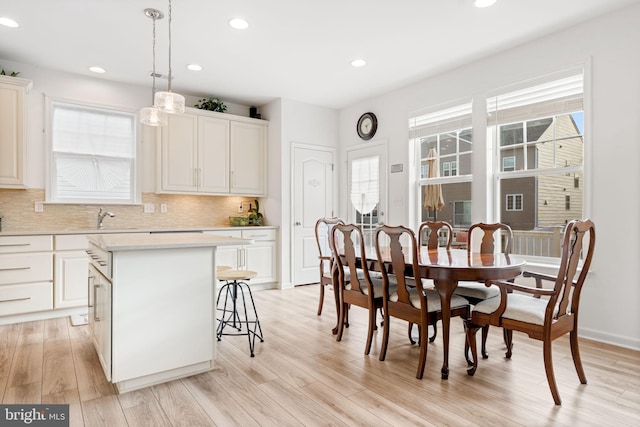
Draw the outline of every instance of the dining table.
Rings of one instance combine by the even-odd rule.
[[[525,260],[520,257],[502,253],[486,254],[469,251],[465,249],[447,249],[443,247],[431,251],[424,247],[418,251],[419,261],[418,265],[420,277],[424,279],[432,279],[436,290],[440,296],[442,313],[443,364],[441,370],[441,379],[448,379],[449,371],[448,361],[449,355],[450,321],[450,306],[451,298],[459,282],[464,281],[484,282],[488,280],[510,280],[520,275],[525,264]],[[384,253],[388,253],[388,248],[381,248],[382,258],[382,265],[377,259],[375,248],[366,248],[366,265],[369,270],[380,271],[384,267],[389,274],[400,274],[413,275],[411,261],[407,260],[405,267],[405,272],[394,272],[390,260]],[[334,295],[337,302],[339,298],[338,287],[334,285]],[[357,261],[362,266],[362,260],[360,256]]]

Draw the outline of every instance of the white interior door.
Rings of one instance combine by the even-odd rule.
[[[385,223],[385,215],[387,208],[387,177],[386,172],[387,168],[386,143],[381,143],[352,149],[347,152],[347,180],[348,184],[347,203],[347,222],[361,225],[366,245],[373,246],[373,232],[378,225]]]
[[[293,195],[292,199],[293,209],[292,257],[293,261],[292,270],[292,284],[297,285],[319,282],[319,266],[318,251],[315,236],[315,223],[319,218],[327,216],[334,216],[334,150],[320,147],[293,146]]]

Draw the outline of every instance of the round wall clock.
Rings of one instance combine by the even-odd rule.
[[[358,119],[357,126],[357,132],[360,138],[364,140],[370,140],[375,134],[377,130],[377,124],[378,126],[377,118],[374,113],[370,112],[366,112]]]

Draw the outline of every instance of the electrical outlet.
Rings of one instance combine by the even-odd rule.
[[[44,206],[43,202],[35,202],[34,207],[34,211],[37,213],[42,213],[44,210]]]
[[[154,213],[155,211],[155,205],[151,203],[145,203],[144,206],[144,213]]]
[[[243,213],[244,211],[242,203],[241,203],[238,208],[238,213]]]
[[[167,213],[168,211],[168,205],[163,203],[164,204],[160,204],[160,209],[161,213]]]

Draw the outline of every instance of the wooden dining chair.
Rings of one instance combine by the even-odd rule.
[[[415,235],[411,229],[401,226],[385,226],[378,227],[375,233],[375,245],[378,264],[389,263],[389,267],[382,269],[383,313],[383,337],[379,359],[383,362],[387,352],[392,316],[419,325],[420,342],[420,352],[416,378],[422,379],[426,362],[428,342],[427,332],[429,324],[435,326],[438,320],[442,318],[440,297],[437,291],[416,285],[421,279],[417,246]],[[470,304],[463,298],[453,295],[451,301],[451,316],[469,317]],[[398,285],[393,287],[389,279],[390,272],[394,274]]]
[[[582,366],[578,344],[578,314],[581,291],[592,260],[595,243],[595,226],[593,222],[588,220],[573,220],[567,224],[563,239],[561,260],[557,276],[553,276],[532,272],[525,272],[522,276],[533,278],[537,287],[526,286],[504,281],[495,281],[487,282],[499,288],[500,297],[491,299],[478,303],[474,308],[470,318],[465,323],[467,339],[472,351],[473,365],[468,371],[469,375],[475,375],[478,363],[475,338],[478,329],[488,325],[498,326],[513,331],[525,332],[531,339],[542,340],[545,369],[548,383],[555,403],[560,406],[561,401],[555,379],[552,361],[552,341],[568,332],[570,336],[570,346],[575,368],[581,384],[586,384],[587,380]],[[542,281],[554,284],[552,288],[543,288]],[[510,358],[512,354],[512,347],[507,347],[506,357]]]
[[[342,219],[335,217],[324,217],[317,220],[315,227],[315,235],[319,253],[320,289],[320,294],[317,315],[321,315],[325,296],[325,287],[334,285],[337,280],[337,272],[333,267],[333,262],[334,258],[329,241],[330,240],[332,228],[337,224],[345,224]],[[336,313],[339,312],[338,302],[336,300]]]
[[[474,244],[481,235],[479,252],[483,254],[492,254],[498,252],[502,252],[507,255],[510,254],[513,237],[512,230],[507,224],[499,223],[476,223],[469,228],[467,236],[468,240],[467,248],[467,252],[471,253],[475,248]],[[488,287],[483,283],[476,282],[460,281],[453,293],[467,299],[471,304],[475,305],[482,301],[499,296],[500,292],[497,286],[492,286]],[[487,358],[486,343],[488,335],[489,325],[486,325],[482,331],[482,345],[481,349],[483,358]],[[503,337],[506,347],[511,346],[511,334],[506,328],[503,332]],[[465,348],[466,355],[468,348]]]
[[[436,250],[440,247],[441,237],[445,238],[445,248],[450,251],[453,238],[453,230],[450,224],[444,221],[426,221],[419,226],[418,233],[418,247],[421,249],[426,247],[429,250]],[[426,279],[422,278],[421,280],[423,288],[432,289],[435,287],[432,279]],[[413,323],[409,322],[408,329],[408,333],[409,339],[412,344],[416,343],[412,336]],[[429,342],[434,342],[437,336],[437,327],[433,324],[433,333],[429,338]],[[423,243],[426,238],[426,245]]]
[[[337,334],[337,341],[341,341],[344,329],[348,324],[349,318],[348,314],[351,304],[368,309],[369,317],[367,339],[365,347],[365,355],[369,354],[371,348],[373,333],[377,328],[376,323],[377,310],[382,309],[382,279],[371,276],[367,263],[367,255],[365,250],[363,234],[361,228],[354,224],[336,224],[333,228],[331,242],[335,255],[335,264],[338,274],[339,298],[339,312]]]

